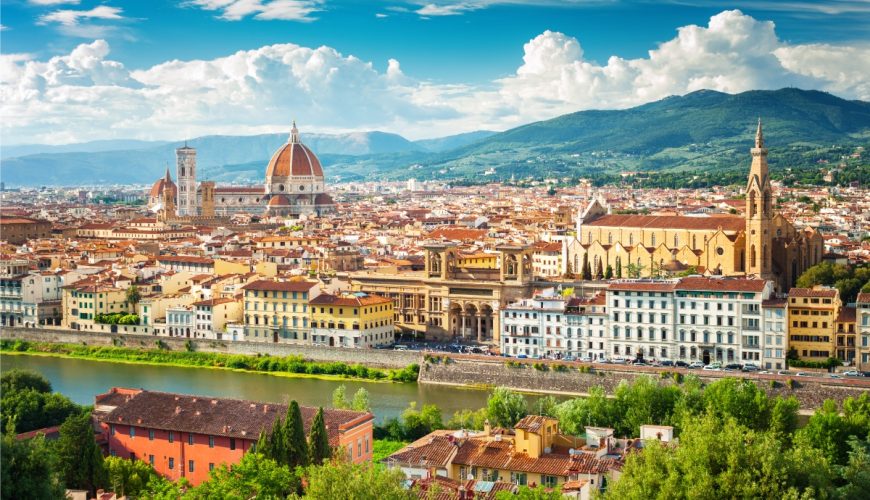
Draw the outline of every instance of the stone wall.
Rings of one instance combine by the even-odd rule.
[[[532,363],[517,363],[510,367],[504,358],[477,358],[472,360],[450,357],[447,363],[441,356],[438,362],[427,361],[421,367],[419,382],[424,383],[473,386],[503,386],[522,391],[571,395],[585,395],[595,386],[602,386],[609,395],[613,394],[616,388],[623,380],[630,381],[639,376],[651,376],[666,384],[675,383],[672,377],[662,378],[659,371],[640,372],[636,369],[618,368],[597,369],[590,373],[582,373],[573,366],[565,371],[554,371],[553,366],[568,366],[560,363],[541,363],[549,366],[546,371],[536,369]],[[771,387],[770,380],[761,378],[755,382],[770,395],[795,396],[801,404],[801,410],[812,410],[819,407],[825,399],[832,399],[840,403],[848,396],[858,396],[869,388],[846,385],[841,381],[826,382],[794,377],[793,389],[788,387],[788,377],[775,381],[776,387]],[[693,374],[699,376],[704,383],[712,382],[721,377],[731,375],[744,378],[744,374],[739,373],[733,374],[718,372],[714,375],[692,369]]]
[[[186,350],[188,340],[195,351],[237,354],[283,356],[296,355],[312,361],[358,363],[374,367],[403,368],[413,363],[421,363],[421,357],[419,353],[407,351],[349,349],[319,346],[304,346],[276,343],[264,343],[241,341],[232,342],[211,340],[164,337],[130,334],[89,333],[68,330],[3,328],[0,334],[0,338],[12,340],[18,339],[39,342],[82,344],[97,346],[109,346],[114,345],[133,348],[155,348],[158,339],[169,350]]]

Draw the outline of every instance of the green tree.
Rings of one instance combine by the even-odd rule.
[[[67,488],[78,489],[84,489],[95,495],[96,489],[106,484],[106,475],[103,456],[96,442],[91,413],[87,411],[70,416],[60,427],[57,448],[59,471]]]
[[[365,412],[369,412],[371,407],[370,405],[369,394],[366,389],[361,387],[355,392],[350,406],[354,411]]]
[[[613,267],[609,264],[608,264],[605,271],[604,275],[604,279],[609,280],[613,278]]]
[[[231,466],[223,463],[210,472],[209,479],[186,493],[183,498],[196,499],[212,499],[245,500],[255,498],[286,498],[296,492],[299,488],[299,478],[287,467],[258,453],[245,453],[239,462]]]
[[[770,415],[771,403],[765,392],[760,389],[755,383],[751,381],[728,377],[720,379],[704,388],[704,397],[706,406],[709,411],[721,417],[730,416],[736,418],[737,422],[752,429],[760,430],[767,428],[770,422]]]
[[[287,441],[287,459],[286,464],[294,469],[298,466],[307,466],[309,457],[308,444],[306,439],[301,411],[297,402],[294,399],[290,404],[286,421],[285,422],[285,434]]]
[[[586,426],[608,426],[615,425],[619,418],[614,401],[608,398],[604,389],[600,385],[590,388],[588,397],[571,399],[558,404],[555,410],[562,432],[571,435],[578,435],[584,433]]]
[[[56,471],[56,457],[53,450],[47,444],[43,436],[27,440],[17,440],[12,434],[5,434],[0,441],[0,470],[0,500],[14,500],[26,498],[41,499],[56,499],[64,497],[64,487]]]
[[[405,477],[400,469],[390,469],[370,463],[352,464],[343,459],[335,459],[319,467],[311,466],[305,470],[305,497],[317,500],[344,499],[379,500],[409,500],[416,499],[418,495],[413,491],[405,488]]]
[[[332,450],[330,446],[323,413],[323,409],[321,406],[315,416],[311,426],[311,430],[309,436],[309,446],[310,458],[309,462],[314,465],[321,465],[325,461],[332,457]]]
[[[409,407],[404,410],[401,416],[401,423],[402,431],[401,438],[405,440],[414,440],[424,436],[435,430],[443,428],[442,417],[440,409],[435,405],[425,405],[418,411],[416,407],[416,402],[413,401],[409,403]]]
[[[135,307],[135,305],[139,303],[141,299],[141,294],[138,287],[136,285],[132,285],[127,288],[126,293],[126,302],[131,305]]]
[[[588,258],[588,254],[584,254],[583,260],[582,275],[582,279],[587,281],[592,279],[592,272],[590,263]]]
[[[621,257],[617,257],[616,262],[615,277],[619,279],[623,277]]]
[[[159,481],[160,476],[157,473],[147,462],[140,460],[131,460],[123,458],[110,456],[104,459],[104,464],[106,471],[108,480],[106,486],[119,495],[135,497],[139,497],[142,492],[147,491],[150,481]]]
[[[448,429],[457,429],[482,430],[487,419],[487,408],[481,408],[475,411],[468,409],[466,409],[455,412],[445,426]]]
[[[628,436],[636,435],[639,431],[641,425],[648,424],[664,425],[672,423],[671,418],[680,395],[680,389],[672,385],[660,385],[657,380],[645,376],[636,378],[632,383],[622,382],[618,385],[615,391],[615,409],[610,413],[620,417],[611,424],[618,434]]]
[[[556,418],[556,407],[558,402],[554,396],[550,395],[540,397],[534,404],[532,414],[552,417]]]
[[[0,389],[4,395],[10,392],[14,392],[26,390],[32,390],[41,393],[48,393],[52,392],[52,387],[49,381],[41,374],[32,370],[22,369],[12,369],[5,373],[0,378]]]
[[[547,489],[540,487],[532,488],[524,485],[518,487],[516,492],[506,491],[501,491],[496,494],[495,499],[498,500],[562,500],[563,497],[559,488]]]
[[[332,407],[336,409],[351,409],[351,404],[347,398],[346,388],[344,384],[337,386],[334,390],[332,394]]]
[[[507,428],[511,428],[521,419],[527,415],[527,410],[525,398],[520,394],[504,387],[496,387],[487,399],[487,407],[488,417],[494,425]]]
[[[80,411],[80,407],[63,395],[58,393],[39,392],[33,389],[3,391],[0,413],[0,428],[7,430],[11,422],[16,432],[25,432],[61,424],[70,416]]]
[[[863,441],[856,438],[849,439],[850,450],[848,453],[849,458],[848,463],[844,466],[837,468],[840,475],[845,484],[839,487],[837,493],[837,497],[843,500],[861,500],[867,497],[868,492],[870,492],[870,436]]]

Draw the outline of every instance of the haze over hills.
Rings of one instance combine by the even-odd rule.
[[[318,154],[330,179],[353,180],[385,178],[450,178],[481,179],[486,170],[492,179],[533,176],[573,176],[627,170],[676,170],[745,169],[758,117],[763,118],[772,169],[788,166],[809,168],[834,145],[868,145],[870,141],[870,102],[845,100],[826,93],[788,88],[774,91],[751,91],[733,95],[703,90],[624,110],[582,111],[496,133],[481,131],[413,142],[393,133],[369,132],[342,134],[302,134],[302,140]],[[149,183],[162,174],[167,165],[174,165],[174,148],[181,144],[165,142],[152,146],[88,152],[73,148],[70,152],[46,152],[2,160],[3,176],[7,185],[122,183]],[[200,178],[225,182],[261,182],[268,157],[286,140],[286,134],[269,134],[253,136],[205,136],[188,142],[197,149]]]

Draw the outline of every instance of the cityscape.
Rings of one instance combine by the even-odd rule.
[[[864,2],[799,3],[597,2],[202,0],[127,4],[113,0],[24,0],[3,5],[0,149],[0,409],[2,498],[91,500],[212,498],[431,499],[865,498],[870,487],[870,53]]]

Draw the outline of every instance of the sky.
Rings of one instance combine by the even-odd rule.
[[[619,109],[702,89],[737,92],[790,86],[827,91],[844,98],[870,100],[870,0],[803,1],[799,0],[674,0],[661,2],[618,0],[394,0],[3,0],[0,19],[0,144],[60,144],[105,139],[177,139],[212,134],[250,134],[286,131],[294,118],[302,131],[335,132],[378,130],[398,133],[410,139],[429,138],[482,129],[501,130],[583,109]]]

